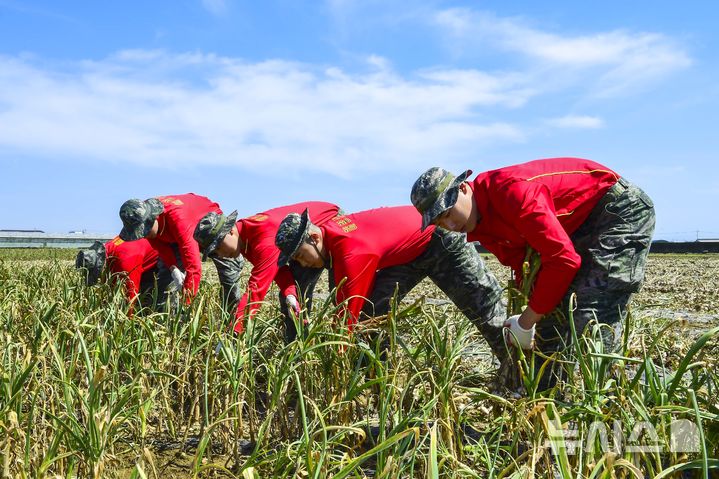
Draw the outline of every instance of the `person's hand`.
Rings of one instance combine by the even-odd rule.
[[[285,297],[288,310],[292,311],[295,317],[300,318],[301,309],[299,303],[297,299],[294,295],[288,295]]]
[[[185,275],[180,269],[175,266],[171,266],[170,272],[172,279],[171,283],[168,285],[168,289],[173,292],[180,291],[184,285]]]
[[[506,320],[504,324],[504,330],[505,340],[516,347],[526,350],[532,349],[534,345],[535,333],[536,329],[534,324],[530,329],[524,329],[518,322],[520,315],[513,315]]]

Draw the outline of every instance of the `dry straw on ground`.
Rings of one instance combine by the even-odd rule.
[[[333,319],[336,309],[329,300],[319,301],[302,339],[284,346],[274,292],[245,336],[236,340],[226,334],[228,320],[220,313],[215,282],[206,283],[194,304],[177,315],[141,313],[129,318],[122,294],[106,284],[85,289],[67,257],[48,258],[46,253],[2,252],[0,263],[0,436],[2,477],[310,477],[314,478],[373,477],[678,477],[687,472],[706,478],[719,468],[718,344],[717,339],[719,256],[650,256],[646,287],[636,298],[624,350],[618,355],[604,353],[592,330],[578,341],[579,347],[559,360],[577,364],[564,383],[545,395],[534,391],[534,377],[523,377],[528,395],[518,399],[491,388],[494,365],[476,330],[448,304],[430,304],[422,297],[441,298],[433,286],[426,283],[374,330],[350,337]],[[682,452],[669,445],[677,419],[693,426],[699,440],[696,452]],[[385,340],[391,349],[381,359],[376,346]],[[489,267],[504,276],[494,260]]]

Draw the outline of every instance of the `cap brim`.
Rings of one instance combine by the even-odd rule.
[[[105,262],[105,255],[104,248],[100,251],[91,248],[88,250],[81,250],[76,257],[75,265],[77,269],[83,271],[86,286],[92,286],[98,282]]]
[[[310,221],[308,208],[306,208],[301,216],[301,220],[299,229],[300,231],[296,238],[296,242],[291,252],[287,253],[281,250],[280,255],[278,259],[278,266],[282,267],[287,265],[300,248],[309,228]]]
[[[143,202],[145,206],[147,213],[141,224],[139,224],[133,228],[130,228],[126,225],[122,228],[119,234],[120,238],[124,241],[135,241],[147,237],[151,230],[157,217],[164,212],[164,206],[157,198],[150,198]]]
[[[135,240],[135,236],[132,234],[130,232],[127,228],[122,228],[122,230],[120,231],[118,236],[124,241],[131,241]]]
[[[472,174],[472,170],[467,170],[456,177],[443,193],[438,198],[433,205],[424,212],[422,216],[422,230],[424,230],[435,222],[436,218],[455,205],[458,197],[459,186]]]
[[[75,265],[76,269],[79,269],[85,267],[84,264],[85,263],[84,258],[85,254],[85,250],[81,250],[76,254]]]
[[[145,203],[148,208],[149,212],[148,219],[151,219],[153,221],[161,214],[164,212],[164,206],[162,202],[156,198],[150,198],[146,200],[145,199]]]
[[[224,240],[225,236],[231,231],[237,220],[238,212],[235,210],[227,216],[224,224],[216,236],[210,243],[202,252],[202,261],[206,260],[208,256],[211,256],[218,247],[220,243]]]
[[[291,260],[291,256],[282,252],[281,252],[279,256],[277,264],[281,267],[288,265]]]
[[[91,268],[86,268],[88,273],[86,279],[86,286],[93,286],[99,282],[101,272],[101,268],[97,267]]]
[[[422,220],[421,231],[425,231],[428,227],[432,226],[436,218],[443,213],[444,210],[436,212],[434,207],[426,211],[422,216]]]
[[[154,224],[156,217],[152,218],[148,218],[144,223],[133,229],[123,227],[118,236],[124,241],[136,241],[145,238],[150,232]]]

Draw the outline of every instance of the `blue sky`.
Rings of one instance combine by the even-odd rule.
[[[718,3],[653,1],[547,2],[392,0],[263,1],[219,0],[125,1],[121,2],[0,0],[0,162],[2,169],[0,228],[37,228],[54,232],[82,229],[112,234],[121,228],[117,212],[124,199],[192,191],[209,196],[225,209],[246,215],[288,203],[318,199],[336,202],[349,211],[408,203],[413,180],[429,166],[480,171],[550,156],[581,156],[603,163],[644,188],[655,200],[658,218],[656,238],[676,240],[719,236],[716,206],[719,202],[719,147]]]

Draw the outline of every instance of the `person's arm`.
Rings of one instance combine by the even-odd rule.
[[[238,304],[235,314],[235,319],[233,325],[233,329],[234,333],[239,334],[243,333],[244,329],[244,323],[249,299],[249,295],[246,291],[242,296]]]
[[[263,247],[259,250],[247,255],[253,258],[253,267],[249,277],[246,292],[243,296],[242,300],[238,306],[236,317],[243,317],[247,314],[250,319],[257,313],[278,271],[276,248],[273,243],[272,245]]]
[[[350,331],[358,320],[365,302],[369,296],[375,280],[378,262],[379,260],[376,255],[361,255],[345,254],[335,260],[333,265],[334,269],[335,284],[341,284],[337,291],[337,303],[346,302],[340,313],[347,316],[347,321]]]
[[[521,182],[513,186],[508,193],[506,212],[510,221],[513,217],[515,226],[531,247],[540,255],[541,263],[527,307],[519,323],[524,327],[530,327],[557,306],[565,295],[581,264],[581,258],[574,248],[570,238],[557,218],[549,192],[544,185]]]
[[[140,264],[136,264],[127,272],[127,276],[125,280],[125,287],[126,295],[128,303],[132,304],[137,298],[140,292],[139,289],[141,282],[142,271],[142,267],[141,262]]]
[[[250,275],[254,276],[256,281],[253,286],[252,280],[248,283],[248,287],[238,304],[235,315],[235,321],[233,327],[234,333],[241,334],[244,330],[244,324],[246,319],[251,320],[260,308],[268,290],[271,285],[272,280],[262,288],[265,280],[266,271],[259,271],[255,274],[255,267]],[[281,279],[277,281],[281,292],[285,296],[292,295],[297,298],[297,293],[293,278],[287,266],[279,269],[276,278],[281,275]],[[273,263],[276,265],[276,258]],[[270,270],[274,268],[264,268]],[[287,285],[288,282],[292,284]]]
[[[124,255],[121,257],[111,257],[109,261],[110,263],[110,271],[123,289],[129,306],[128,311],[128,316],[132,316],[134,312],[134,304],[139,295],[139,286],[141,282],[142,268],[142,258],[136,255],[128,256]]]
[[[182,262],[186,274],[184,286],[186,300],[189,304],[190,299],[196,295],[199,289],[202,268],[201,261],[201,256],[198,244],[192,236],[194,227],[182,222],[177,222],[168,217],[166,220],[166,227],[170,236],[174,239],[177,244]]]
[[[277,261],[279,254],[273,242],[246,255],[248,260],[252,259],[253,265],[246,291],[238,304],[235,315],[235,323],[233,328],[236,333],[241,333],[244,329],[244,322],[247,318],[252,319],[260,308],[273,281],[277,282],[282,294],[286,296],[290,293],[296,297],[296,290],[293,279],[288,267],[278,268]]]
[[[281,294],[285,297],[292,295],[299,298],[297,289],[295,279],[290,270],[289,266],[283,266],[277,270],[275,277],[275,282],[279,289]]]
[[[273,243],[271,246],[266,246],[253,254],[253,258],[256,258],[248,281],[247,290],[249,294],[250,307],[251,311],[255,311],[259,308],[267,293],[278,271],[277,259],[278,255],[274,254],[277,250]]]
[[[170,244],[160,240],[150,240],[150,244],[157,252],[160,258],[166,267],[168,270],[173,266],[177,266],[178,262],[174,251]]]

